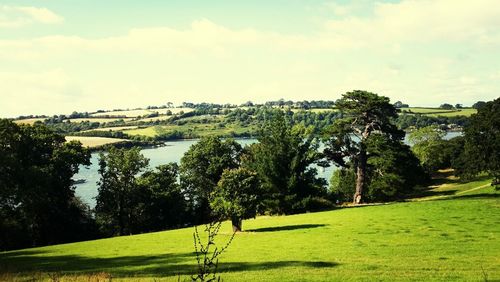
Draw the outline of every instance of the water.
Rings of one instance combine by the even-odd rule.
[[[150,159],[149,165],[151,169],[159,165],[171,162],[175,162],[179,163],[181,158],[191,145],[195,144],[199,140],[182,140],[180,141],[167,142],[166,145],[167,146],[147,149],[143,149],[141,152],[146,158]],[[91,158],[91,165],[88,167],[81,166],[79,173],[74,176],[75,181],[76,180],[84,179],[85,183],[76,184],[75,194],[81,198],[84,202],[88,204],[93,208],[95,205],[95,198],[97,195],[97,183],[99,179],[98,168],[98,153],[92,153]],[[318,176],[323,178],[329,181],[336,168],[334,165],[326,168],[316,167],[318,170]],[[235,140],[243,146],[257,142],[257,139],[237,139]],[[444,139],[449,139],[461,135],[461,132],[448,132]]]

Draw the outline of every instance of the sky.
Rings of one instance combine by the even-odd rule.
[[[479,100],[492,100],[500,96],[500,4],[498,0],[451,0],[351,1],[305,0],[201,1],[63,0],[0,0],[0,117],[15,117],[20,115],[63,114],[103,109],[132,108],[185,102],[243,103],[247,101],[263,102],[282,98],[288,100],[336,100],[346,91],[365,90],[416,106],[438,106],[443,103],[470,105]]]

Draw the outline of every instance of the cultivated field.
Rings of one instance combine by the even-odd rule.
[[[109,127],[97,128],[89,130],[82,131],[82,132],[97,131],[118,131],[129,130],[138,128],[138,126],[120,126],[118,127]]]
[[[124,120],[126,122],[132,120],[132,118],[76,118],[74,119],[69,119],[69,121],[73,123],[90,122],[96,122],[103,123],[112,122],[120,120]]]
[[[24,119],[18,120],[14,120],[14,123],[19,124],[23,124],[32,125],[36,122],[38,121],[42,122],[46,119],[44,118],[31,118],[29,119]]]
[[[121,116],[133,118],[151,114],[155,111],[150,110],[140,109],[138,110],[133,110],[115,111],[96,113],[95,113],[90,116],[96,117],[111,116]]]
[[[124,139],[113,138],[97,137],[74,136],[66,136],[66,141],[74,141],[72,140],[80,141],[84,147],[87,147],[92,148],[115,143],[124,142],[128,142],[128,140]]]
[[[490,179],[482,179],[463,185],[452,178],[442,179],[443,184],[428,192],[427,198],[419,201],[376,205],[289,216],[260,217],[243,222],[245,232],[238,234],[226,252],[220,257],[219,268],[224,281],[382,281],[457,281],[496,281],[500,279],[500,246],[498,242],[500,229],[500,194],[487,184]],[[28,279],[39,277],[49,280],[48,272],[56,273],[69,281],[76,278],[87,281],[92,273],[102,277],[112,276],[113,280],[142,281],[170,281],[187,280],[189,275],[196,271],[195,257],[193,253],[192,228],[130,236],[0,253],[0,279]],[[219,237],[219,245],[230,237],[230,225],[226,223]]]
[[[452,117],[453,116],[469,116],[476,113],[478,111],[475,109],[469,108],[457,109],[453,109],[449,110],[437,108],[429,108],[415,107],[411,107],[409,108],[402,108],[401,110],[402,112],[413,113],[417,113],[435,117],[440,116]]]

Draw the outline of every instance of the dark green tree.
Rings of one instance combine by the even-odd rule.
[[[365,199],[369,201],[383,201],[392,200],[403,197],[412,192],[412,188],[417,185],[426,183],[429,179],[423,168],[420,165],[419,161],[408,146],[399,141],[389,139],[385,136],[377,134],[372,134],[366,141],[366,147],[368,159],[366,170],[366,179],[364,195]],[[334,172],[330,185],[333,196],[340,201],[352,201],[354,193],[356,189],[356,175],[353,166],[346,166]]]
[[[140,232],[155,231],[179,227],[190,220],[185,217],[186,211],[186,202],[179,185],[178,180],[178,165],[175,163],[171,163],[159,166],[153,171],[148,171],[139,177],[138,183],[141,188],[138,197],[138,201],[137,206],[142,207],[141,212],[136,215],[140,225]]]
[[[25,125],[19,126],[8,120],[0,119],[0,245],[0,249],[5,249],[52,244],[90,238],[92,220],[88,216],[86,209],[75,197],[72,177],[78,170],[80,165],[88,165],[90,156],[88,150],[84,149],[79,142],[72,142],[66,143],[64,137],[55,133],[42,124],[36,124],[32,126]]]
[[[441,104],[439,108],[449,110],[453,109],[453,105],[446,103],[442,104]]]
[[[193,216],[194,223],[204,223],[210,221],[212,213],[209,203],[210,196],[216,187],[225,169],[233,169],[239,166],[242,148],[237,142],[232,139],[223,140],[218,137],[211,136],[201,138],[197,143],[191,146],[181,159],[180,172],[180,179],[183,192],[188,200],[188,207]]]
[[[212,192],[210,204],[214,213],[221,219],[231,219],[234,233],[242,230],[242,220],[255,217],[257,213],[257,208],[259,197],[259,184],[257,174],[245,168],[237,168],[224,171],[220,180],[217,185],[217,189]]]
[[[397,118],[397,110],[390,102],[389,98],[378,95],[370,92],[356,90],[345,94],[336,103],[336,107],[342,113],[342,118],[337,119],[327,133],[329,137],[326,141],[325,155],[337,165],[346,168],[352,167],[356,173],[356,188],[353,200],[355,204],[361,203],[363,199],[363,190],[366,184],[368,156],[367,153],[367,139],[374,134],[383,136],[392,141],[401,141],[404,136],[404,132],[398,129],[393,123],[393,119]]]
[[[456,168],[459,175],[465,178],[469,178],[482,172],[486,172],[494,178],[493,183],[497,185],[500,183],[500,97],[495,100],[488,102],[483,106],[478,109],[478,113],[471,116],[469,124],[464,129],[464,134],[465,144],[464,151],[460,165]]]
[[[125,149],[119,149],[109,146],[107,155],[101,152],[99,162],[99,172],[101,177],[99,182],[98,195],[96,198],[96,218],[104,232],[110,235],[121,235],[133,233],[136,225],[136,211],[141,208],[137,206],[138,201],[137,197],[140,186],[137,182],[137,176],[147,168],[149,160],[142,155],[139,148]]]
[[[268,213],[286,214],[303,211],[308,203],[304,199],[314,196],[322,197],[326,194],[324,179],[317,179],[317,171],[312,165],[318,162],[322,156],[318,151],[319,141],[314,135],[312,129],[300,125],[292,126],[287,121],[284,113],[276,110],[265,123],[259,135],[259,143],[254,144],[249,147],[243,161],[244,166],[257,173],[263,189],[263,206]]]

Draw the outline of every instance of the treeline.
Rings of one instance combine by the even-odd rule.
[[[443,130],[447,130],[455,128],[462,128],[467,125],[470,117],[462,116],[439,116],[435,117],[421,114],[410,114],[402,113],[396,118],[395,122],[399,128],[404,129],[417,128],[421,128],[429,126],[436,126]]]

